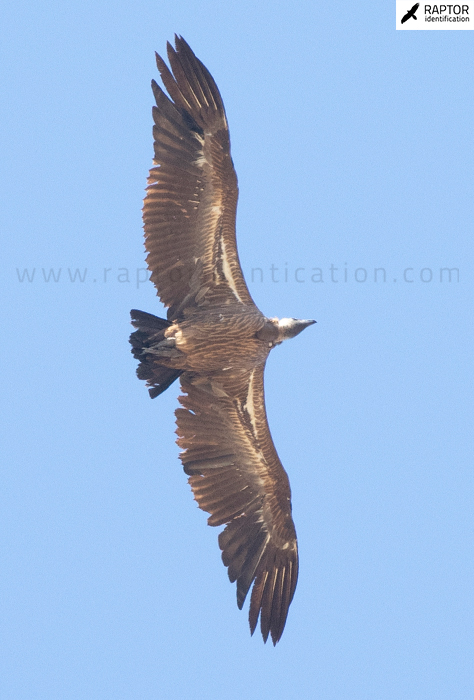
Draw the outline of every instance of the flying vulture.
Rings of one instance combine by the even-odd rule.
[[[212,76],[183,39],[176,36],[174,46],[166,45],[171,71],[161,57],[156,55],[158,69],[169,96],[153,81],[152,86],[157,106],[153,107],[154,165],[149,175],[143,213],[148,269],[162,303],[168,308],[167,321],[139,310],[131,310],[132,324],[137,330],[130,337],[134,357],[139,360],[137,376],[147,382],[152,399],[162,393],[179,377],[181,385],[180,407],[176,411],[178,444],[182,450],[180,458],[199,507],[210,514],[208,525],[225,527],[218,539],[230,580],[237,583],[237,605],[241,609],[252,583],[249,620],[252,635],[259,619],[264,642],[270,633],[274,645],[281,637],[297,582],[298,570],[297,538],[291,512],[290,485],[272,441],[265,410],[263,378],[265,363],[271,349],[287,338],[292,338],[315,321],[265,317],[255,305],[244,280],[237,253],[235,227],[238,186],[230,151],[229,131],[222,98]]]

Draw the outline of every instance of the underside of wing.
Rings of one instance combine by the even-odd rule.
[[[168,307],[168,319],[181,318],[186,307],[232,303],[253,304],[242,274],[237,252],[235,234],[235,218],[238,193],[237,180],[231,158],[228,126],[222,99],[213,78],[182,38],[176,36],[176,50],[168,43],[168,54],[171,70],[157,54],[157,65],[170,99],[153,80],[152,86],[157,105],[153,109],[155,166],[150,172],[143,211],[148,266],[151,272],[151,278],[164,305]]]
[[[179,397],[183,408],[176,409],[178,444],[182,448],[181,459],[199,507],[211,514],[207,522],[212,526],[227,525],[219,536],[219,543],[230,580],[237,583],[237,602],[240,609],[253,582],[249,613],[250,628],[253,635],[260,615],[261,632],[265,642],[270,634],[274,645],[281,638],[297,582],[298,560],[296,535],[291,513],[291,497],[288,479],[275,451],[266,419],[263,391],[263,365],[236,377],[230,376],[217,383],[212,379],[185,373],[180,377],[184,396]]]

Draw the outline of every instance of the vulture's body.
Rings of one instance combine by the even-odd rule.
[[[179,376],[183,394],[176,415],[181,459],[199,507],[210,513],[209,525],[227,525],[218,538],[230,580],[237,582],[237,601],[240,608],[253,582],[249,618],[252,634],[260,617],[264,641],[270,632],[274,644],[280,639],[297,582],[298,562],[296,534],[292,518],[289,481],[273,445],[265,412],[263,381],[265,361],[272,347],[297,334],[314,321],[268,319],[255,307],[242,274],[235,240],[235,217],[238,192],[237,181],[230,154],[230,141],[223,103],[214,80],[183,39],[176,37],[176,51],[168,43],[168,55],[172,72],[158,55],[156,62],[171,101],[156,83],[152,83],[157,105],[154,109],[155,167],[151,169],[144,207],[145,243],[151,278],[164,305],[168,307],[167,321],[134,309],[131,322],[137,329],[131,337],[133,355],[140,361],[137,375],[147,381],[152,398],[166,390]]]

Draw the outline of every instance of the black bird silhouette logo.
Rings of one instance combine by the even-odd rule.
[[[416,14],[415,14],[419,7],[420,3],[416,3],[403,17],[401,20],[401,24],[405,23],[408,19],[412,18],[416,20],[417,20]]]

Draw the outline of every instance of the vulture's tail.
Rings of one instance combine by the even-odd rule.
[[[137,330],[130,335],[133,356],[140,361],[137,370],[138,379],[146,380],[149,390],[150,397],[154,398],[164,392],[181,374],[182,370],[170,368],[160,364],[155,354],[146,351],[164,340],[164,332],[172,323],[145,312],[133,309],[131,313],[132,324]]]

